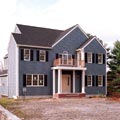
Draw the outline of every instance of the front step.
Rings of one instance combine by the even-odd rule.
[[[84,93],[63,93],[59,94],[57,93],[53,95],[53,98],[81,98],[86,96],[86,94]]]

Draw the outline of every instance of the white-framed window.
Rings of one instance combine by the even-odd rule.
[[[98,86],[103,86],[103,77],[104,76],[100,75],[98,77]]]
[[[44,86],[44,75],[39,75],[39,83],[37,83],[41,86]]]
[[[27,74],[26,77],[26,86],[29,87],[34,86],[32,87],[37,86],[44,86],[44,81],[45,79],[44,74]]]
[[[26,61],[30,61],[30,49],[24,49],[24,60]]]
[[[92,54],[93,53],[89,52],[87,54],[87,63],[92,63]]]
[[[98,54],[98,64],[103,64],[103,54]]]
[[[45,62],[46,60],[46,51],[44,50],[40,50],[39,53],[39,59],[41,62]]]
[[[89,75],[87,77],[87,86],[92,86],[92,77],[93,76]]]

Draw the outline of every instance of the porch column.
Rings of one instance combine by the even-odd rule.
[[[82,93],[85,93],[85,70],[83,70],[82,73]]]
[[[73,93],[75,93],[75,70],[73,70]]]
[[[61,93],[61,71],[62,70],[58,69],[58,94]]]
[[[55,70],[53,68],[53,96],[55,93]]]

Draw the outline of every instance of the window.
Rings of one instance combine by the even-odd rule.
[[[24,49],[24,60],[26,61],[30,61],[30,50],[28,49]]]
[[[39,85],[44,86],[44,75],[39,75]]]
[[[44,50],[40,50],[39,59],[40,61],[45,62],[46,60],[46,51]]]
[[[26,84],[29,86],[33,85],[32,84],[32,75],[27,75],[26,78]]]
[[[104,76],[100,75],[98,77],[98,86],[103,86],[103,77]]]
[[[89,75],[87,77],[87,86],[92,86],[92,77],[93,76]]]
[[[87,54],[87,63],[92,63],[92,53],[90,52],[88,53]]]
[[[44,86],[45,79],[45,75],[43,74],[33,74],[29,75],[26,75],[26,86],[29,86],[27,87],[32,86]]]
[[[102,64],[103,62],[103,54],[98,54],[98,64]]]

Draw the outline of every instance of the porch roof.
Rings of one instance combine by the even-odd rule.
[[[77,67],[73,67],[67,66],[69,67],[65,66],[57,66],[55,67],[51,67],[52,70],[60,69],[63,70],[87,70],[87,68],[85,67],[80,67],[82,66]]]

